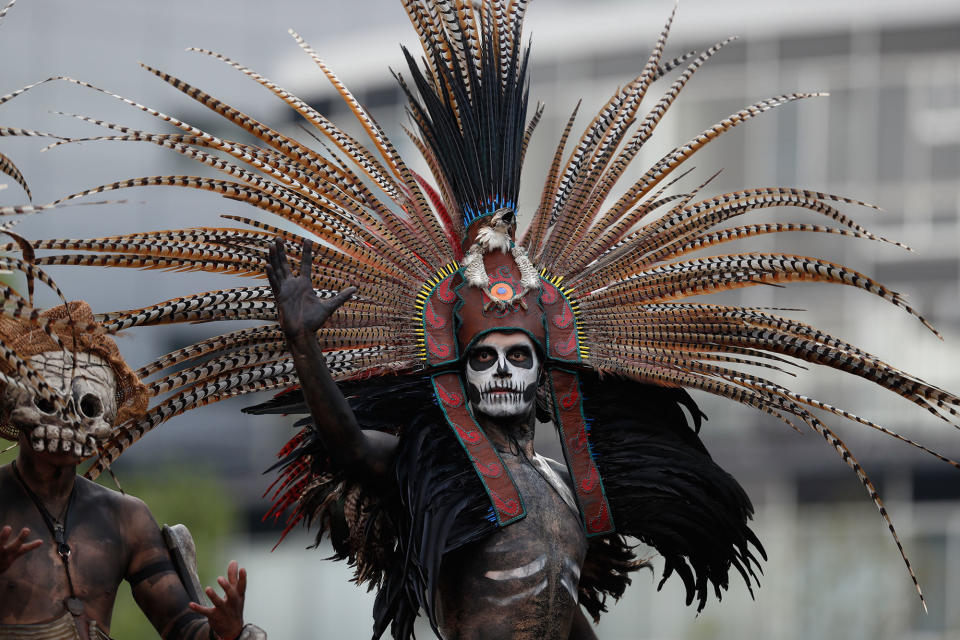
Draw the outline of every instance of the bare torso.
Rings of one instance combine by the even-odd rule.
[[[76,495],[69,511],[67,542],[71,549],[69,563],[75,596],[84,604],[77,626],[82,638],[86,638],[90,620],[94,620],[101,631],[109,633],[112,611],[119,584],[125,579],[134,583],[133,596],[156,628],[163,629],[174,619],[184,619],[175,637],[192,637],[207,630],[204,618],[187,611],[189,599],[171,565],[157,525],[145,504],[136,498],[117,493],[76,476]],[[0,576],[0,625],[44,623],[60,617],[67,611],[65,602],[71,595],[66,571],[45,521],[16,478],[10,465],[0,467],[0,522],[31,529],[30,538],[43,540],[42,546],[17,558]],[[57,515],[64,501],[44,506]]]
[[[577,610],[577,590],[580,571],[588,546],[578,515],[546,478],[552,473],[543,461],[535,467],[524,456],[500,452],[523,498],[527,514],[524,519],[499,530],[492,536],[447,556],[442,566],[438,608],[441,618],[441,631],[447,640],[511,639],[516,640],[565,640],[569,637],[573,618]],[[554,485],[563,481],[554,474]]]
[[[131,552],[123,537],[123,522],[131,516],[131,505],[125,506],[125,497],[78,477],[76,495],[70,511],[69,544],[72,550],[69,563],[76,594],[84,603],[84,616],[95,618],[101,628],[108,629],[118,586],[127,573]],[[65,601],[70,595],[66,572],[44,520],[8,467],[0,468],[0,522],[10,522],[27,527],[45,544],[20,558],[0,578],[0,624],[25,624],[48,621],[65,613]]]

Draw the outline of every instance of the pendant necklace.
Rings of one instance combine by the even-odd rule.
[[[69,515],[75,496],[77,483],[75,478],[68,501],[62,514],[62,522],[51,515],[37,495],[30,489],[21,475],[14,460],[12,467],[15,476],[41,515],[57,546],[57,552],[63,564],[66,574],[70,595],[65,601],[66,608],[74,616],[80,616],[84,611],[84,604],[76,595],[70,571],[69,560],[71,549],[67,541],[69,533]]]

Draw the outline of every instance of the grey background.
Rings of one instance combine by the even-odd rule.
[[[873,232],[910,244],[913,253],[876,243],[817,237],[760,238],[751,248],[822,256],[851,266],[902,292],[945,336],[941,342],[907,314],[861,291],[824,287],[756,288],[726,297],[743,304],[804,307],[794,316],[830,331],[939,386],[958,391],[960,184],[960,4],[950,1],[771,2],[683,0],[668,47],[668,58],[734,34],[741,36],[698,73],[635,163],[636,172],[729,113],[762,98],[793,91],[828,91],[832,96],[787,105],[723,136],[694,158],[692,183],[724,168],[711,193],[767,184],[805,187],[872,201],[885,211],[843,207]],[[927,594],[931,612],[924,616],[894,545],[852,471],[813,433],[801,437],[762,414],[698,394],[709,419],[703,437],[716,458],[744,484],[756,503],[756,527],[771,556],[754,603],[735,577],[729,594],[697,616],[685,606],[674,579],[656,594],[656,577],[644,573],[598,628],[602,638],[960,638],[960,490],[957,471],[857,425],[829,419],[879,485]],[[372,111],[405,151],[399,95],[386,69],[402,64],[398,43],[416,44],[399,1],[331,2],[220,0],[150,2],[20,0],[0,26],[0,93],[53,74],[71,75],[180,117],[218,135],[239,136],[208,111],[138,67],[137,60],[172,73],[287,133],[302,135],[291,112],[264,89],[213,59],[183,50],[190,45],[208,48],[238,59],[314,104],[347,129],[350,121],[320,72],[284,32],[296,28]],[[278,638],[366,637],[369,627],[369,599],[348,581],[345,567],[322,561],[324,550],[305,552],[303,536],[268,554],[276,534],[253,526],[267,502],[258,497],[269,482],[259,474],[291,431],[280,422],[241,416],[242,399],[184,415],[151,434],[122,461],[141,468],[169,459],[220,470],[251,517],[228,551],[252,570],[247,614]],[[671,2],[587,2],[536,0],[528,12],[527,33],[533,35],[532,96],[548,104],[527,159],[521,208],[534,208],[554,143],[577,98],[585,98],[581,114],[591,114],[615,89],[638,73],[671,7]],[[171,153],[148,145],[89,143],[38,153],[43,141],[3,139],[0,143],[28,177],[37,203],[123,177],[208,172]],[[28,237],[73,237],[215,223],[219,213],[252,214],[250,208],[203,193],[153,188],[109,195],[129,202],[100,208],[74,207],[28,219],[18,229]],[[829,372],[812,371],[780,382],[908,434],[955,457],[960,455],[955,429],[885,392]],[[62,81],[37,88],[1,108],[0,123],[78,135],[99,135],[98,128],[48,112],[70,111],[159,132],[170,128],[108,97]],[[87,298],[97,311],[141,306],[180,294],[228,285],[226,279],[199,275],[53,270],[53,275],[70,296]],[[133,366],[226,326],[131,331],[119,344]],[[753,219],[818,221],[810,212],[786,211],[758,213]],[[14,185],[0,193],[0,204],[20,203],[24,197]]]

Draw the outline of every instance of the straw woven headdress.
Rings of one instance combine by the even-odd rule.
[[[114,341],[99,327],[88,304],[82,301],[71,301],[70,303],[43,311],[33,319],[6,314],[0,315],[0,341],[6,350],[7,358],[0,362],[0,369],[6,376],[24,380],[22,372],[28,365],[29,357],[42,353],[59,351],[64,349],[72,353],[88,353],[98,356],[108,363],[115,375],[118,412],[113,425],[119,425],[142,416],[146,410],[148,402],[147,391],[121,355]],[[0,437],[16,441],[19,435],[19,429],[4,421],[0,423]]]

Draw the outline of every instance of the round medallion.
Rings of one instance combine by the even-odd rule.
[[[514,296],[515,292],[513,287],[510,283],[504,282],[500,282],[498,283],[494,283],[487,292],[490,297],[491,298],[496,300],[507,301],[511,300]]]

